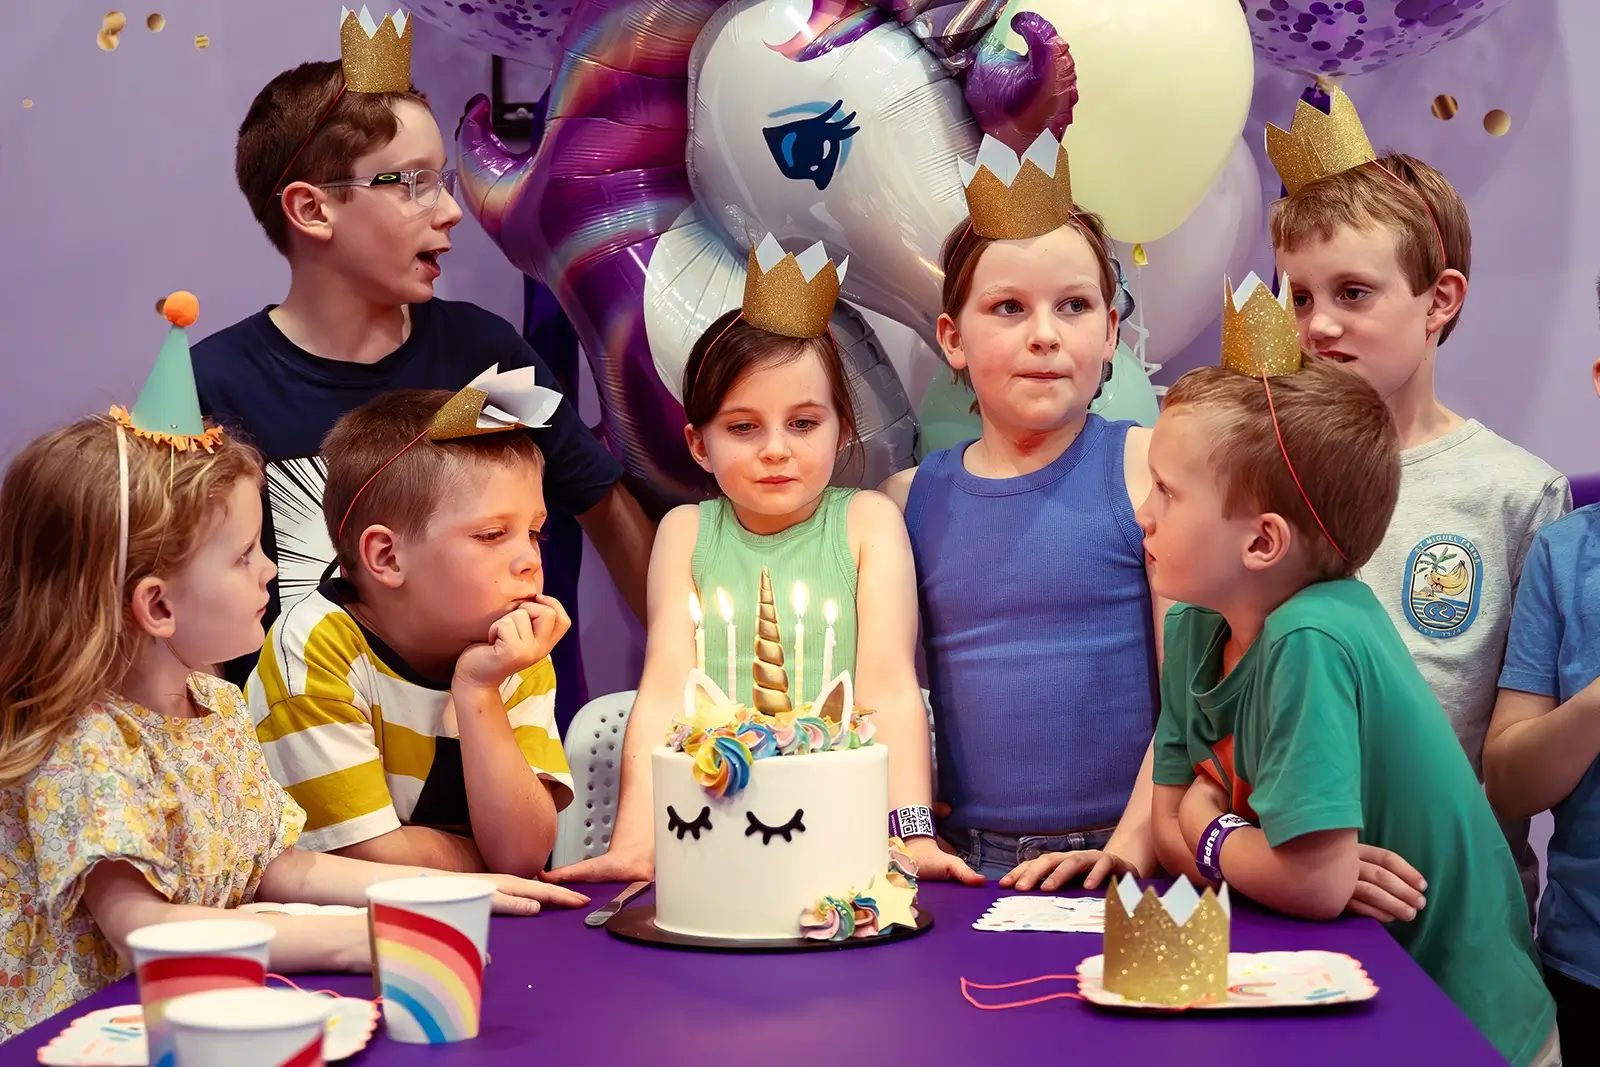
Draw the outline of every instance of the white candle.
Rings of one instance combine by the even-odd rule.
[[[691,590],[688,597],[689,613],[694,624],[695,659],[696,669],[703,673],[706,667],[705,650],[705,636],[702,610],[697,594]]]
[[[823,683],[824,687],[833,680],[833,653],[836,641],[834,629],[834,624],[837,618],[837,608],[835,602],[829,598],[824,605],[824,615],[826,624],[823,657]]]
[[[727,670],[727,694],[730,699],[738,700],[736,693],[736,629],[733,617],[733,608],[730,600],[723,588],[717,587],[716,594],[720,611],[726,624]]]
[[[793,606],[797,619],[795,631],[795,689],[794,704],[796,708],[804,702],[804,641],[805,637],[804,616],[807,604],[807,592],[804,584],[796,581],[793,591]]]

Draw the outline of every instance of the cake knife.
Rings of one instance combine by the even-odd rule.
[[[629,885],[608,903],[590,913],[584,921],[588,927],[600,927],[610,920],[627,902],[650,885],[650,880],[635,882]]]

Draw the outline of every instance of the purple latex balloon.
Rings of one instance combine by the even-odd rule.
[[[405,9],[464,43],[489,53],[548,68],[555,66],[560,35],[571,15],[574,0],[416,0],[403,3]]]
[[[1469,32],[1506,6],[1511,0],[1241,0],[1258,54],[1277,67],[1311,75],[1353,75],[1376,70],[1398,60],[1428,52],[1441,43]]]

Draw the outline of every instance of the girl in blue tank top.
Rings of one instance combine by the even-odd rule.
[[[1053,890],[1080,873],[1090,889],[1114,871],[1154,872],[1149,746],[1159,711],[1157,605],[1147,582],[1142,534],[1133,512],[1149,490],[1148,429],[1105,421],[1087,410],[1110,369],[1119,324],[1113,302],[1119,281],[1100,220],[1073,207],[1064,182],[1016,181],[1017,157],[987,136],[968,186],[971,217],[945,243],[943,308],[937,327],[944,356],[976,391],[983,435],[890,479],[883,488],[904,510],[917,568],[923,639],[934,717],[942,839],[972,866],[1009,888]],[[1053,162],[1064,179],[1066,153],[1052,140],[1029,149],[1028,160]]]
[[[703,606],[705,670],[714,680],[736,675],[729,697],[749,703],[758,588],[762,568],[769,568],[786,649],[794,649],[795,619],[789,592],[798,581],[811,593],[806,618],[804,670],[787,656],[794,704],[815,699],[823,684],[824,602],[834,604],[832,673],[851,671],[857,705],[873,709],[877,741],[888,747],[890,807],[926,813],[931,800],[931,753],[928,722],[915,673],[917,618],[914,566],[901,515],[881,493],[829,486],[841,459],[847,469],[856,436],[850,390],[840,353],[827,328],[839,281],[801,283],[805,264],[821,247],[787,259],[770,236],[754,254],[743,307],[720,316],[695,343],[685,368],[682,390],[688,448],[716,485],[716,498],[672,510],[661,522],[648,570],[648,647],[624,742],[618,817],[608,854],[552,873],[560,881],[630,881],[652,878],[655,819],[666,817],[652,807],[651,754],[682,710],[685,678],[696,663],[694,628],[688,605],[692,592]],[[906,841],[924,879],[971,873],[937,846],[928,817],[926,838]],[[731,651],[716,597],[725,591],[734,622],[736,645]],[[879,813],[888,836],[890,812]]]

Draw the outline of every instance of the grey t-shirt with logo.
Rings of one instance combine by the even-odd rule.
[[[1376,553],[1356,576],[1374,590],[1440,701],[1480,780],[1483,744],[1495,702],[1516,588],[1535,530],[1572,509],[1568,479],[1530,453],[1500,437],[1474,419],[1443,437],[1403,451],[1400,495],[1388,532]],[[1533,891],[1537,888],[1537,867],[1526,844],[1527,821],[1505,826],[1526,882],[1531,868]]]

